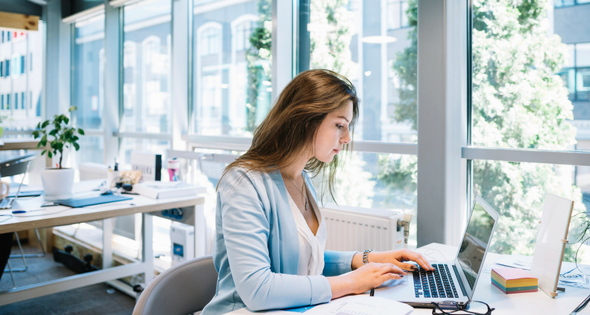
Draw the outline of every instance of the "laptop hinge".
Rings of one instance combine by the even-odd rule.
[[[461,289],[464,296],[467,296],[465,288],[460,276],[457,268],[456,265],[453,264],[452,266],[458,281]]]

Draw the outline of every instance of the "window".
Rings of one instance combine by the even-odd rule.
[[[250,38],[255,27],[256,22],[257,18],[255,15],[248,14],[238,18],[232,22],[232,37],[234,48],[233,46],[232,53],[234,51],[239,52],[247,50],[251,47]]]
[[[0,103],[1,107],[0,109],[4,110],[5,109],[4,100],[4,95],[2,95],[4,94],[0,95]]]
[[[124,7],[124,51],[123,68],[124,78],[123,86],[124,112],[120,130],[127,132],[169,133],[171,129],[170,122],[171,110],[170,99],[171,23],[171,1],[166,0],[151,2],[142,2]]]
[[[581,4],[590,3],[590,0],[554,0],[554,3],[555,7],[559,7],[570,6]]]
[[[568,165],[568,161],[580,156],[581,152],[565,152],[573,149],[588,150],[588,142],[578,137],[586,131],[579,127],[575,128],[574,112],[576,105],[570,101],[585,97],[584,72],[578,64],[586,65],[586,44],[564,45],[558,35],[548,35],[546,30],[547,14],[542,4],[525,5],[511,2],[495,2],[491,5],[492,0],[487,0],[473,4],[472,56],[471,129],[471,146],[463,153],[476,158],[468,160],[473,176],[471,184],[472,193],[481,196],[501,214],[492,250],[501,253],[532,253],[545,192],[552,192],[575,200],[576,211],[585,211],[581,196],[590,192],[586,179],[587,166]],[[548,159],[545,149],[560,152],[559,158]],[[521,20],[521,14],[530,10],[540,13]],[[565,256],[571,258],[571,249],[567,248]],[[551,160],[556,162],[535,163],[543,160]],[[501,28],[507,32],[495,32]]]
[[[4,77],[4,69],[3,71],[4,62],[2,61],[0,61],[0,77]]]
[[[229,3],[214,9],[204,1],[196,1],[194,6],[193,33],[195,37],[193,51],[193,76],[192,133],[206,135],[251,136],[254,130],[266,115],[271,107],[271,35],[272,29],[271,0],[251,0],[238,3]]]
[[[586,102],[590,101],[590,43],[580,43],[567,45],[568,58],[561,69],[558,73],[562,80],[564,85],[568,90],[570,100],[575,101]],[[590,119],[590,115],[587,116],[586,119]]]
[[[20,69],[20,73],[23,74],[25,73],[25,56],[21,56],[20,59],[20,64],[21,62],[20,67],[21,65]]]
[[[102,127],[104,84],[103,76],[104,54],[103,46],[104,28],[104,16],[101,15],[85,21],[75,23],[74,28],[74,37],[72,63],[72,94],[71,98],[72,104],[78,108],[75,114],[77,126],[86,129],[101,129]]]
[[[6,94],[6,108],[7,110],[10,109],[10,94]]]
[[[18,109],[18,95],[16,92],[14,95],[14,109]]]
[[[14,56],[12,59],[12,63],[11,74],[13,77],[18,77],[20,73],[20,69],[19,65],[20,59],[18,56]]]
[[[30,53],[30,58],[29,62],[30,66],[30,71],[33,71],[33,53]]]
[[[387,6],[388,24],[387,22],[388,29],[392,30],[401,28],[409,26],[407,17],[406,12],[408,8],[408,1],[393,0],[389,0]]]
[[[392,209],[413,213],[416,220],[417,184],[417,156],[388,147],[392,143],[417,143],[417,78],[416,73],[417,55],[417,3],[413,2],[411,8],[407,1],[389,1],[376,4],[368,1],[352,1],[345,5],[338,2],[314,1],[310,2],[310,20],[308,25],[310,46],[310,69],[329,69],[348,77],[355,86],[360,100],[360,115],[354,130],[355,150],[346,160],[346,171],[339,172],[337,202],[342,205]],[[371,140],[375,147],[363,149],[363,140]],[[415,245],[417,233],[411,233],[411,243]]]
[[[10,60],[6,60],[5,63],[6,64],[5,75],[6,77],[10,76]]]
[[[25,103],[26,105],[25,100],[25,94],[23,91],[21,94],[21,109],[25,110],[24,109],[26,108]]]

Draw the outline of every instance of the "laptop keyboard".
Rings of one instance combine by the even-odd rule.
[[[457,290],[456,288],[448,267],[446,264],[433,264],[434,271],[428,271],[418,266],[418,271],[413,272],[415,288],[415,294],[416,298],[458,298]]]

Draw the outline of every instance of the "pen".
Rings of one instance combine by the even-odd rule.
[[[584,299],[584,301],[577,307],[576,307],[572,313],[569,314],[572,315],[576,315],[577,313],[578,312],[585,308],[586,306],[590,301],[590,296],[589,296]]]
[[[371,297],[374,296],[375,289],[373,289],[375,288],[371,289],[370,294]]]

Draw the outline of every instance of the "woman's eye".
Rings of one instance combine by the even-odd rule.
[[[336,124],[336,126],[340,129],[341,129],[345,126],[338,124]]]

